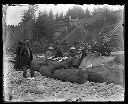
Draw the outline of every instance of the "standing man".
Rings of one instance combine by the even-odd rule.
[[[29,46],[29,41],[28,40],[23,44],[25,44],[23,48],[21,50],[19,56],[20,54],[20,65],[19,65],[23,70],[23,77],[26,78],[27,70],[30,69],[31,77],[34,77],[34,70],[31,69],[31,62],[33,59],[32,51],[31,50]]]
[[[16,54],[15,60],[14,69],[18,71],[19,70],[20,70],[19,64],[19,60],[20,56],[19,57],[20,52],[24,45],[23,42],[18,42],[18,45],[15,52],[13,53]]]

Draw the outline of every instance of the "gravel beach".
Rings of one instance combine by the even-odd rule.
[[[125,91],[123,87],[119,85],[102,83],[96,83],[87,81],[87,82],[83,84],[79,84],[67,82],[63,82],[59,80],[56,80],[52,78],[48,78],[44,76],[41,76],[41,74],[37,72],[36,71],[36,75],[35,79],[26,79],[22,77],[22,71],[16,71],[13,69],[13,65],[10,61],[9,63],[9,55],[4,55],[3,58],[3,70],[4,74],[3,77],[4,96],[4,100],[10,102],[29,102],[27,101],[34,102],[49,102],[54,101],[58,102],[65,101],[89,101],[124,101],[124,91]]]

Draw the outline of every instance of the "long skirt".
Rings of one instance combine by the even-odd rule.
[[[19,57],[20,56],[16,55],[14,66],[14,69],[17,71],[21,70],[19,66]]]

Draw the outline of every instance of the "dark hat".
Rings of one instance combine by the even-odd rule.
[[[18,42],[19,45],[22,45],[24,43],[22,42]]]

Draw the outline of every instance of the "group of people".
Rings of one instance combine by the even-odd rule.
[[[18,45],[15,52],[16,55],[15,60],[14,69],[18,71],[21,71],[22,69],[23,73],[23,77],[26,78],[27,77],[26,73],[27,75],[27,70],[30,69],[31,77],[34,77],[34,72],[31,68],[31,63],[33,59],[32,51],[31,50],[29,46],[29,41],[28,40],[24,42],[18,42]]]
[[[63,54],[61,49],[59,48],[61,47],[54,46],[50,46],[48,49],[47,53],[46,51],[46,56],[55,56],[52,58],[63,57]]]
[[[26,42],[19,42],[15,52],[16,56],[14,67],[17,70],[22,70],[23,72],[23,76],[24,78],[28,77],[26,75],[28,69],[30,69],[31,77],[34,77],[34,69],[33,71],[31,67],[31,63],[33,59],[33,57],[32,52],[29,45],[29,41],[24,41]],[[87,57],[88,51],[105,51],[105,49],[108,49],[106,48],[100,49],[96,47],[86,47],[89,45],[85,45],[84,47],[83,45],[83,49],[82,47],[80,51],[81,56],[80,57],[75,64],[74,64],[73,60],[70,60],[72,61],[68,63],[70,64],[69,67],[73,67],[78,68],[82,60],[86,55]],[[60,48],[59,47],[55,47],[55,46],[50,50],[54,50],[54,58],[61,57],[63,57],[64,56]],[[77,55],[75,47],[74,48],[70,48],[68,54],[69,52],[69,56],[73,58],[72,59],[77,60],[76,59],[75,56]],[[106,45],[105,43],[105,47],[107,47]],[[52,51],[51,53],[53,53]],[[100,52],[102,53],[104,52]]]
[[[96,52],[101,56],[110,56],[111,52],[111,50],[108,46],[108,43],[106,42],[102,42],[100,45],[100,46],[96,44],[92,45],[91,51],[94,53]]]
[[[13,53],[16,54],[14,68],[16,71],[23,71],[23,77],[26,78],[27,78],[27,70],[30,69],[31,77],[34,77],[34,71],[31,66],[31,63],[33,59],[33,57],[31,49],[29,45],[29,41],[28,40],[24,42],[18,42],[18,45],[15,52]],[[63,57],[63,54],[59,47],[55,47],[55,45],[53,49],[50,49],[45,53],[48,54],[48,57],[47,58],[52,55],[49,55],[49,54],[53,53],[54,50],[54,59],[55,58],[59,57]]]

